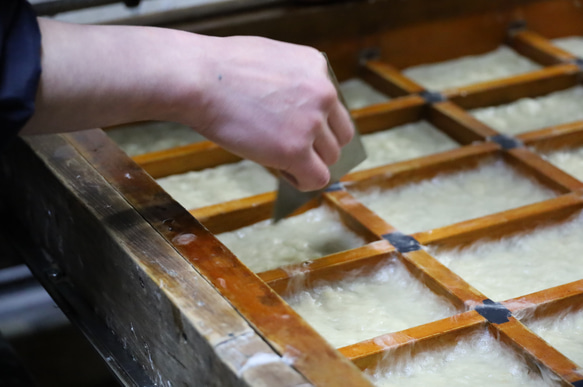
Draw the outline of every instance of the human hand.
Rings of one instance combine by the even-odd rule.
[[[231,152],[282,172],[298,189],[308,191],[324,187],[329,181],[328,167],[338,160],[341,148],[351,140],[354,130],[348,113],[338,99],[336,91],[328,76],[327,62],[316,49],[255,37],[239,37],[219,38],[160,28],[140,27],[75,25],[40,18],[39,22],[43,37],[42,74],[36,101],[36,112],[20,133],[27,134],[50,133],[116,125],[124,123],[148,120],[174,121],[188,125]]]
[[[329,78],[327,62],[321,53],[312,48],[255,37],[231,37],[227,38],[210,38],[206,59],[208,67],[203,69],[204,77],[198,77],[199,82],[203,82],[202,105],[194,99],[198,106],[182,109],[183,112],[197,112],[181,119],[205,136],[233,153],[281,171],[284,176],[299,189],[305,191],[320,189],[330,181],[328,167],[338,160],[341,148],[351,140],[354,130],[348,113],[338,98],[336,90]]]

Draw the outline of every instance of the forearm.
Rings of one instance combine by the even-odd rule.
[[[40,19],[42,46],[42,74],[36,100],[36,111],[21,133],[26,134],[63,132],[147,120],[173,121],[188,125],[231,152],[273,168],[282,170],[298,188],[306,190],[322,188],[329,180],[328,165],[335,163],[342,147],[351,139],[353,130],[348,113],[339,101],[328,75],[328,66],[322,55],[315,49],[256,37],[210,37],[172,30],[144,27],[98,26],[81,26]]]
[[[203,96],[204,82],[208,59],[205,55],[205,48],[213,38],[177,31],[145,27],[101,26],[84,26],[39,19],[42,35],[42,76],[37,94],[35,114],[22,131],[23,134],[60,132],[107,126],[142,120],[175,120],[181,116],[185,98],[189,98],[194,106],[204,107]],[[186,71],[176,71],[182,67]]]

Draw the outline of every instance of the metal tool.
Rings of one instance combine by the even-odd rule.
[[[353,121],[355,132],[353,138],[347,145],[342,148],[340,158],[336,163],[329,167],[330,175],[330,183],[324,188],[316,191],[302,192],[298,190],[282,177],[279,178],[279,182],[278,193],[272,217],[275,223],[276,222],[289,215],[306,203],[321,194],[331,185],[336,183],[347,173],[356,166],[366,159],[366,153],[363,146],[356,126]],[[322,53],[328,62],[329,77],[336,88],[339,98],[348,111],[348,108],[339,88],[338,82],[332,69],[325,53]]]

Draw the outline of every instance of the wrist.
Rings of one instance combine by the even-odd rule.
[[[156,109],[151,110],[148,114],[153,114],[157,116],[150,119],[178,122],[199,129],[209,126],[209,108],[211,104],[210,97],[214,81],[217,76],[217,60],[220,56],[213,53],[220,38],[211,37],[178,31],[164,30],[167,40],[163,49],[153,58],[150,78],[155,80],[151,92]]]

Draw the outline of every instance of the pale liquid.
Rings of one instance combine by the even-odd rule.
[[[551,316],[527,323],[528,328],[538,335],[570,359],[581,367],[583,367],[583,311],[567,313],[557,316]]]
[[[552,93],[545,96],[534,98],[524,98],[509,104],[471,110],[469,113],[479,120],[500,132],[508,134],[516,134],[575,121],[583,119],[583,86],[577,86],[572,88]]]
[[[425,120],[413,123],[399,126],[386,130],[362,136],[362,141],[368,156],[366,160],[356,167],[355,170],[362,170],[396,162],[424,156],[452,149],[460,145]]]
[[[543,155],[544,158],[554,165],[580,180],[583,180],[583,147],[578,148],[565,150],[559,150]]]
[[[152,123],[141,123],[109,130],[105,133],[123,150],[129,155],[133,156],[176,147],[198,142],[206,139],[191,128],[179,124],[167,122],[154,122]]]
[[[340,90],[349,109],[357,109],[376,104],[386,102],[391,98],[383,94],[365,82],[357,78],[353,78],[340,83]]]
[[[432,252],[433,256],[491,299],[501,301],[521,296],[577,280],[583,279],[583,266],[580,261],[583,254],[583,216],[580,215],[575,219],[563,224],[541,228],[518,235],[491,242],[477,242],[461,250],[439,250]]]
[[[463,86],[476,83],[507,77],[540,69],[541,66],[527,58],[520,55],[506,46],[502,46],[497,49],[485,54],[473,56],[468,56],[456,59],[433,64],[427,64],[411,67],[404,70],[404,74],[426,88],[432,90],[438,90]]]
[[[395,187],[387,190],[376,188],[365,191],[355,191],[351,193],[365,205],[403,233],[409,233],[429,230],[436,228],[548,199],[555,196],[554,192],[520,174],[516,170],[502,162],[498,161],[481,165],[475,169],[449,174],[443,174],[430,179]]]
[[[335,282],[325,282],[313,289],[299,292],[285,300],[328,341],[336,347],[341,347],[388,333],[401,330],[450,316],[456,313],[456,309],[445,300],[437,296],[413,277],[399,261],[391,261],[376,269],[373,275],[359,276],[357,272],[350,278]]]
[[[325,207],[320,207],[308,211],[300,215],[284,219],[275,224],[268,220],[230,232],[217,235],[218,239],[224,244],[246,265],[254,272],[260,272],[291,264],[302,262],[364,245],[366,241],[346,227],[341,221],[337,213]]]
[[[553,44],[579,57],[583,57],[583,37],[577,36],[573,36],[569,37],[561,38],[552,40]]]
[[[157,179],[158,184],[186,209],[193,209],[222,202],[246,197],[275,190],[277,186],[276,178],[259,165],[247,160],[236,163],[223,165],[216,167]]]
[[[488,332],[479,332],[458,342],[452,347],[423,352],[417,355],[412,359],[394,359],[390,357],[386,358],[387,367],[374,372],[369,372],[369,377],[377,387],[412,387],[445,386],[451,387],[464,386],[474,387],[509,386],[559,386],[557,378],[548,372],[542,372],[543,378],[528,369],[525,362],[510,348],[496,340]]]

